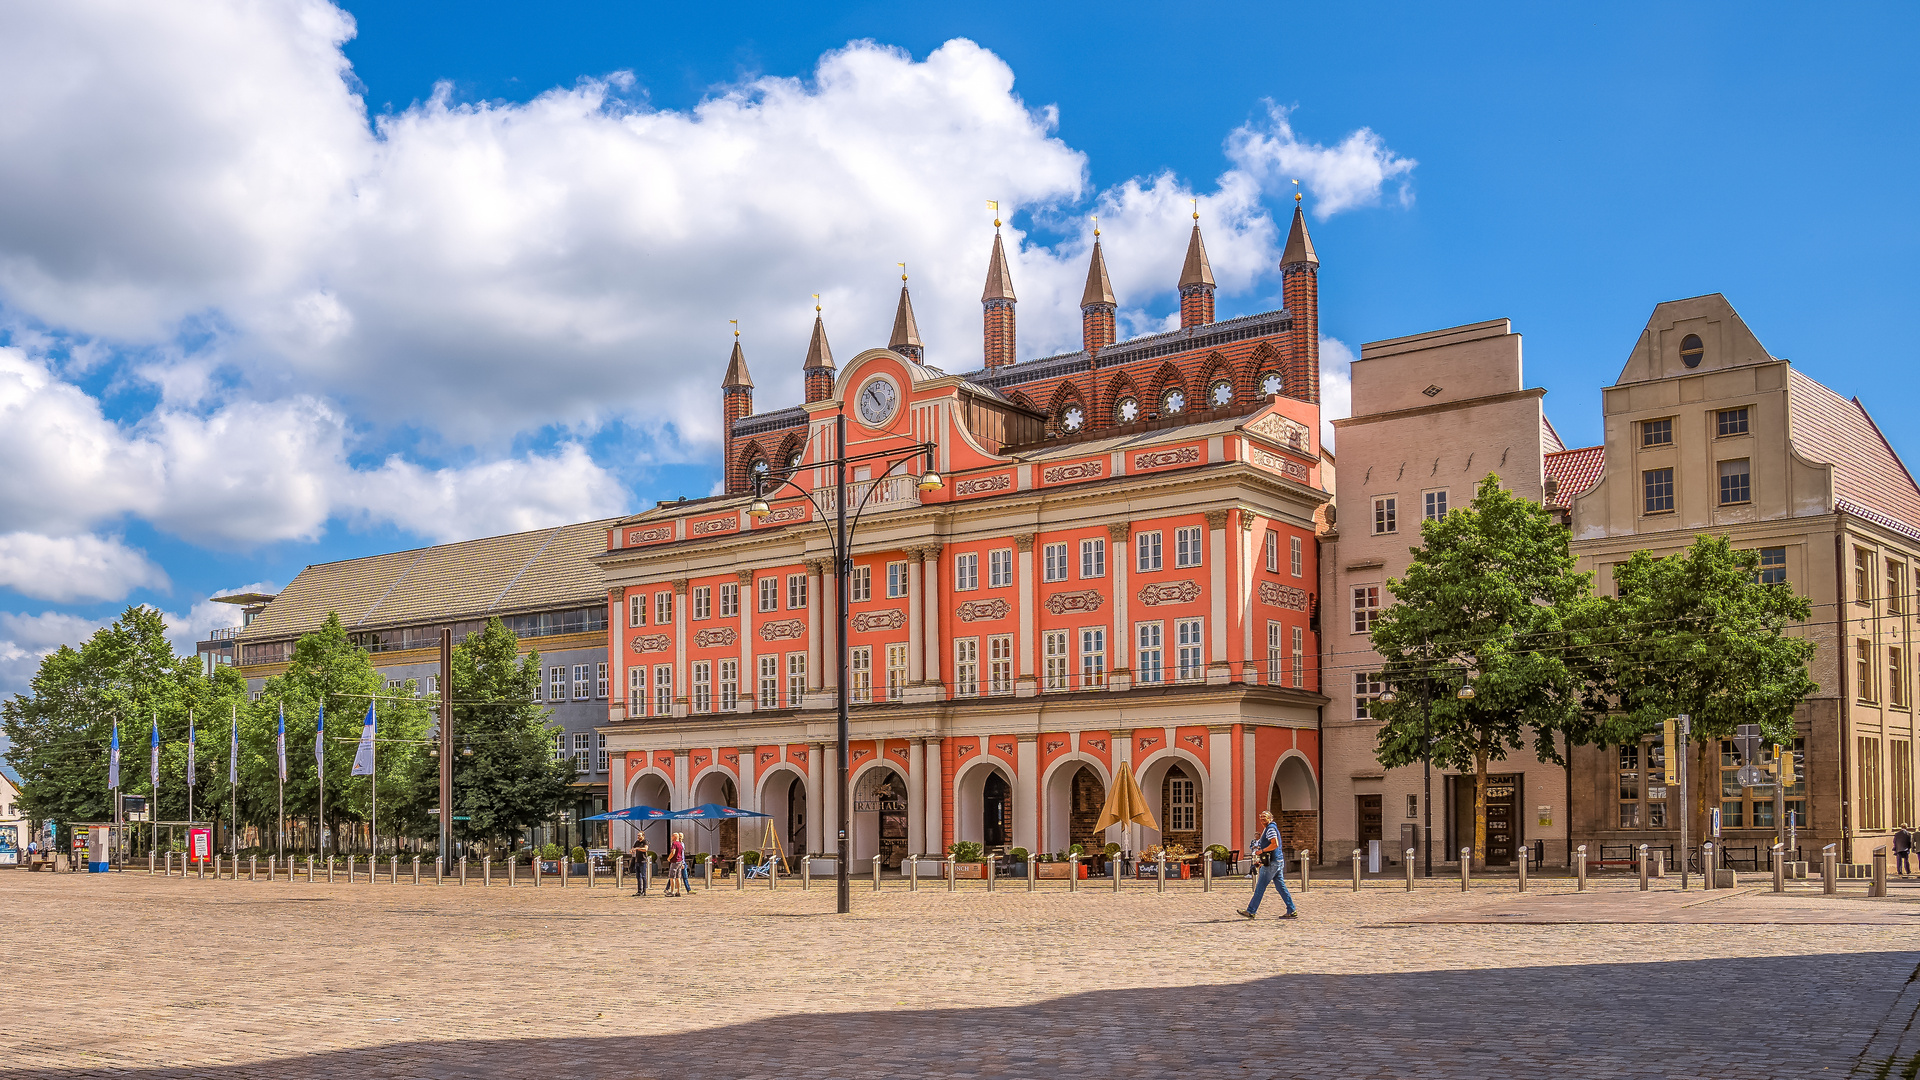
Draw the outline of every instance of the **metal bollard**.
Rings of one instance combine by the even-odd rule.
[[[908,853],[907,864],[910,892],[917,891],[917,876],[918,854]]]
[[[1714,889],[1714,846],[1710,841],[1702,844],[1701,851],[1702,883],[1703,891]]]
[[[196,880],[204,880],[206,864],[204,859],[196,863]]]
[[[1587,845],[1578,845],[1576,852],[1576,891],[1586,891],[1587,883]]]
[[[1351,850],[1351,891],[1358,892],[1361,884],[1361,859],[1362,853],[1361,849],[1356,847]]]
[[[987,891],[991,892],[994,891],[995,879],[995,865],[996,861],[994,857],[989,854],[985,861]]]
[[[1029,892],[1035,891],[1037,877],[1037,859],[1030,854],[1026,862],[1027,887]]]
[[[416,886],[419,884],[420,874],[421,857],[417,854],[412,857],[411,864],[411,883]],[[440,864],[437,857],[435,861],[436,873]]]
[[[1522,844],[1519,850],[1520,859],[1518,865],[1517,891],[1523,893],[1527,890],[1528,879],[1528,868],[1531,851],[1526,845]]]
[[[355,880],[355,868],[356,856],[350,853],[347,857],[347,883],[352,884]]]
[[[1310,885],[1310,859],[1309,850],[1303,847],[1299,852],[1300,874],[1300,887],[1303,892],[1309,891]]]
[[[1077,892],[1079,876],[1079,854],[1069,855],[1069,892]]]
[[[804,892],[810,889],[811,867],[811,858],[803,856],[801,860],[802,868],[802,886]]]
[[[1871,859],[1871,882],[1868,896],[1883,898],[1887,896],[1888,849],[1884,846],[1874,848]]]
[[[399,855],[396,853],[390,856],[389,865],[389,884],[397,884],[397,878],[399,863]]]
[[[1472,859],[1472,846],[1462,846],[1460,853],[1460,884],[1462,893],[1468,891],[1470,878]]]
[[[490,887],[491,881],[491,855],[483,856],[483,887]]]
[[[1157,856],[1157,892],[1165,893],[1167,872],[1166,856],[1164,850]]]
[[[1203,851],[1201,860],[1203,873],[1203,892],[1211,892],[1213,879],[1212,869],[1213,861],[1211,853]]]
[[[1639,847],[1638,865],[1639,873],[1639,891],[1649,891],[1649,845],[1642,843]]]
[[[746,874],[746,868],[745,855],[741,854],[736,857],[736,891],[743,891],[745,886]]]
[[[881,887],[881,873],[883,862],[883,854],[876,854],[872,859],[872,869],[873,891],[880,891]]]
[[[1405,875],[1405,889],[1409,892],[1413,891],[1415,874],[1415,848],[1407,848],[1404,852],[1403,864]]]
[[[148,856],[148,866],[147,871],[150,877],[154,874],[156,865],[156,852],[150,849]]]
[[[595,862],[590,854],[587,861],[587,886],[590,890],[595,884]]]
[[[257,881],[257,855],[249,855],[249,881]]]
[[[948,891],[951,892],[955,890],[956,886],[956,867],[957,865],[955,856],[950,855],[946,861],[946,868]]]
[[[307,881],[310,885],[315,882],[316,862],[316,857],[310,854],[307,858]]]
[[[1660,879],[1664,880],[1666,876],[1666,863],[1667,853],[1664,849],[1654,853],[1654,871],[1653,875],[1656,879]]]
[[[508,888],[514,888],[517,869],[517,857],[510,855],[508,862],[509,875],[508,876]]]
[[[540,885],[543,872],[538,853],[532,853],[529,862],[533,886],[537,889]]]
[[[1773,893],[1784,893],[1785,877],[1785,861],[1784,857],[1785,845],[1780,842],[1772,846],[1773,860]]]
[[[271,883],[275,880],[276,866],[276,855],[268,855],[268,882]]]
[[[164,875],[171,877],[172,854],[174,854],[170,851],[165,853],[164,866]]]
[[[1110,875],[1112,880],[1112,891],[1116,893],[1120,891],[1124,860],[1119,858],[1109,858]]]
[[[459,860],[459,886],[464,887],[467,882],[468,858],[466,855],[462,855]]]
[[[569,883],[571,864],[570,855],[563,853],[562,858],[556,863],[559,871],[560,887],[565,888]]]
[[[1827,895],[1833,895],[1837,894],[1838,877],[1837,872],[1838,858],[1835,844],[1827,844],[1822,850],[1822,865],[1823,893]]]
[[[780,873],[780,858],[776,856],[770,859],[770,863],[768,877],[770,891],[777,890],[778,881]]]

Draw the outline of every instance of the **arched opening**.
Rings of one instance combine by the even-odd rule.
[[[852,859],[855,867],[865,866],[876,854],[881,855],[885,866],[896,869],[908,852],[908,832],[907,785],[904,777],[890,766],[882,765],[863,771],[854,785],[851,818]]]
[[[1013,797],[1010,778],[998,763],[977,765],[963,774],[956,785],[956,802],[954,823],[955,841],[978,841],[989,850],[1003,848],[1010,842],[1012,831]]]
[[[686,834],[689,855],[704,853],[724,861],[732,860],[739,852],[739,824],[736,819],[718,822],[688,821],[675,824]],[[732,778],[723,771],[716,769],[705,774],[694,784],[692,806],[712,803],[727,806],[736,806],[737,789]]]
[[[781,854],[789,858],[806,852],[806,792],[804,780],[794,769],[781,768],[764,777],[758,809],[768,815],[784,847]],[[764,823],[747,837],[746,848],[761,851],[764,845]],[[772,852],[762,851],[770,856]]]
[[[630,790],[629,805],[642,805],[660,809],[671,809],[672,800],[668,784],[663,777],[652,774],[643,774],[635,779]],[[668,851],[672,827],[670,822],[657,821],[645,823],[640,829],[647,838],[649,849],[657,855]]]
[[[1151,762],[1140,774],[1142,791],[1160,826],[1159,832],[1142,828],[1140,840],[1143,849],[1156,844],[1178,844],[1190,853],[1200,850],[1204,833],[1204,778],[1198,766],[1178,756],[1170,755]]]
[[[1055,770],[1048,783],[1046,848],[1051,852],[1064,853],[1074,844],[1080,844],[1086,853],[1093,854],[1103,849],[1106,837],[1093,829],[1106,798],[1106,785],[1092,765],[1082,763],[1076,766],[1070,763]]]
[[[1275,775],[1268,806],[1280,828],[1282,843],[1286,850],[1296,852],[1304,848],[1312,849],[1317,846],[1318,824],[1317,785],[1305,761],[1298,757],[1289,757],[1282,762]]]

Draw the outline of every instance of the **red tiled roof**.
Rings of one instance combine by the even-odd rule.
[[[1588,490],[1601,477],[1605,462],[1603,445],[1551,452],[1543,456],[1543,470],[1547,478],[1555,482],[1557,486],[1553,497],[1546,501],[1546,505],[1562,509],[1570,508],[1572,499]]]
[[[1909,529],[1920,528],[1920,488],[1858,399],[1848,400],[1794,368],[1789,368],[1789,431],[1796,449],[1807,458],[1834,466],[1834,497],[1901,522]]]

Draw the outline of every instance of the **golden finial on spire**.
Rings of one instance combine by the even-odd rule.
[[[1199,215],[1197,211],[1197,198],[1189,199],[1193,206],[1192,218],[1197,222],[1199,219]]]
[[[819,302],[821,294],[811,294],[813,298],[816,302],[814,307],[817,314],[822,310]]]
[[[1100,231],[1098,227],[1098,215],[1096,214],[1090,216],[1093,223],[1093,234],[1096,238],[1100,236]]]
[[[999,215],[999,202],[996,200],[988,200],[987,205],[994,218],[993,224],[996,229],[1000,228],[1002,224]]]
[[[901,269],[901,279],[903,283],[908,280],[908,276],[906,272],[906,262],[900,262],[896,264]]]
[[[1296,189],[1294,197],[1297,205],[1302,201],[1302,193],[1298,190],[1300,186],[1300,181],[1294,178],[1291,182]]]
[[[738,323],[738,319],[732,319],[728,321],[733,327],[733,334],[736,338],[739,336]]]

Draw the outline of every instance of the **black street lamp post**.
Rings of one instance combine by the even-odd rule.
[[[1433,874],[1432,857],[1432,784],[1431,687],[1434,679],[1460,677],[1464,683],[1454,694],[1460,700],[1473,700],[1474,694],[1466,668],[1456,665],[1443,664],[1420,667],[1414,673],[1386,677],[1390,686],[1414,682],[1418,688],[1422,725],[1423,790],[1422,798],[1423,820],[1422,854],[1424,877],[1431,878]],[[1396,698],[1390,689],[1379,698],[1383,703],[1392,703]]]
[[[921,454],[926,464],[917,486],[923,491],[937,489],[945,483],[934,469],[935,444],[930,442],[849,457],[846,450],[846,420],[844,412],[836,417],[836,447],[834,459],[815,465],[834,467],[836,499],[833,548],[836,587],[837,747],[836,773],[837,843],[837,913],[850,913],[850,870],[849,709],[850,702],[848,633],[850,620],[851,538],[861,515],[886,478]],[[848,465],[897,456],[880,476],[872,479],[849,520]],[[748,513],[757,521],[764,520],[770,512],[766,497],[764,474],[753,476],[754,498]],[[778,479],[774,492],[791,485],[824,516],[825,512],[814,492],[794,482],[791,473]]]

